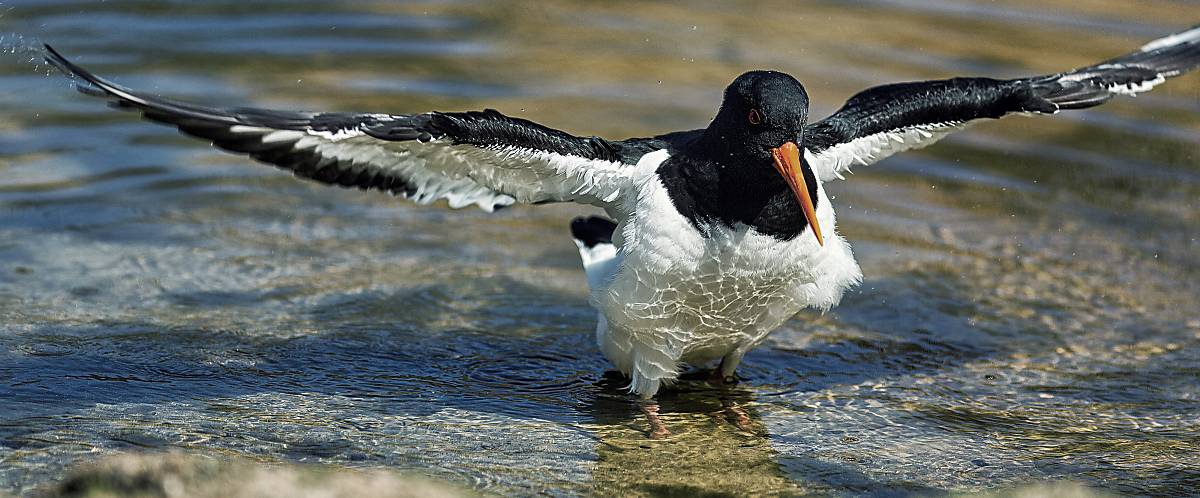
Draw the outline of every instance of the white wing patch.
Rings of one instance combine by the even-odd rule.
[[[1124,85],[1111,85],[1105,88],[1108,92],[1133,96],[1138,93],[1145,92],[1166,81],[1166,76],[1170,76],[1174,74],[1167,75],[1159,74],[1156,78],[1136,83],[1131,83]]]
[[[489,162],[496,165],[492,168],[468,168],[464,175],[483,184],[504,186],[499,190],[510,193],[520,202],[537,202],[549,200],[570,200],[604,207],[614,202],[631,182],[635,168],[622,163],[591,159],[538,150],[515,147],[483,148],[459,145],[454,147],[461,149],[472,162]]]
[[[1156,86],[1166,81],[1167,77],[1177,75],[1180,71],[1158,73],[1153,79],[1123,84],[1115,84],[1105,87],[1105,91],[1110,93],[1128,95],[1132,96],[1152,89]],[[1083,81],[1105,75],[1104,70],[1118,70],[1129,66],[1114,64],[1103,64],[1094,67],[1095,71],[1086,71],[1067,74],[1057,79],[1058,82],[1072,82]]]
[[[1200,26],[1186,31],[1158,39],[1141,46],[1140,51],[1147,52],[1190,42],[1195,42],[1200,41]]]
[[[855,139],[849,142],[837,144],[819,152],[805,151],[806,159],[819,179],[823,182],[835,179],[845,180],[843,173],[849,172],[852,166],[873,164],[893,154],[931,145],[946,135],[966,127],[968,122],[948,122],[902,128]]]
[[[603,206],[617,200],[635,168],[619,163],[514,147],[482,147],[452,143],[448,140],[416,141],[387,141],[374,138],[359,129],[343,129],[336,132],[276,130],[248,127],[240,132],[259,134],[268,131],[261,139],[266,142],[295,140],[293,150],[313,149],[323,158],[317,169],[336,161],[351,172],[371,171],[403,179],[413,193],[400,195],[422,205],[446,198],[452,209],[474,204],[487,211],[516,202],[573,201]]]
[[[445,198],[451,208],[460,208],[474,204],[486,211],[518,202],[571,201],[608,207],[616,202],[633,181],[637,168],[632,165],[513,146],[479,146],[454,143],[448,139],[393,141],[374,138],[358,127],[335,130],[282,130],[259,126],[235,125],[228,128],[230,132],[256,137],[264,143],[291,144],[291,151],[313,153],[321,159],[307,171],[311,173],[336,164],[339,176],[388,177],[402,180],[403,188],[392,189],[400,196],[425,205]]]
[[[515,201],[512,197],[498,193],[462,176],[445,174],[428,167],[430,153],[418,154],[423,144],[413,141],[410,148],[394,149],[383,146],[388,142],[375,139],[358,130],[342,130],[336,133],[308,131],[308,135],[295,142],[292,149],[299,150],[313,148],[323,159],[323,163],[341,162],[348,165],[351,171],[375,170],[379,173],[400,178],[412,188],[413,192],[397,194],[420,204],[429,204],[440,199],[446,199],[451,208],[460,208],[473,204],[490,213],[498,206],[509,206]]]

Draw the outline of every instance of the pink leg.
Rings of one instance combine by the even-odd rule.
[[[649,423],[649,438],[654,439],[662,439],[672,435],[659,416],[659,406],[657,402],[652,400],[646,400],[638,403],[641,410],[646,417]]]
[[[727,421],[728,420],[741,430],[752,433],[755,432],[751,423],[751,419],[748,413],[734,401],[728,400],[722,400]]]
[[[740,362],[741,358],[740,353],[735,356],[732,352],[731,354],[723,358],[717,368],[713,370],[709,377],[708,382],[719,386],[735,384],[738,381],[735,373],[736,367]]]

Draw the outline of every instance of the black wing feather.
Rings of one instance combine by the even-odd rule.
[[[964,122],[982,118],[998,118],[1012,112],[1055,112],[1058,107],[1038,96],[1028,82],[1021,80],[1000,80],[988,78],[955,78],[951,79],[891,84],[871,88],[852,96],[841,109],[829,117],[806,127],[804,141],[806,147],[815,153],[840,143],[847,143],[855,139],[914,126]]]
[[[804,145],[815,154],[859,140],[899,133],[906,130],[959,125],[981,118],[999,118],[1012,113],[1037,113],[1052,114],[1065,109],[1082,109],[1102,104],[1118,94],[1133,94],[1200,65],[1200,27],[1152,42],[1138,51],[1097,64],[1059,74],[1007,80],[984,78],[960,78],[892,84],[871,88],[853,96],[834,114],[805,128]],[[856,151],[852,161],[840,157],[840,163],[856,162],[867,164],[894,152],[935,142],[941,134],[928,136],[922,143],[867,149],[865,159]]]
[[[435,140],[447,146],[469,145],[484,150],[506,150],[510,159],[514,150],[569,156],[583,162],[591,160],[620,164],[634,162],[641,155],[637,149],[597,137],[579,137],[526,120],[507,116],[495,110],[454,113],[433,112],[414,115],[297,112],[247,108],[211,108],[173,101],[133,91],[110,82],[71,62],[50,46],[46,46],[46,60],[82,82],[77,86],[81,92],[110,99],[115,107],[139,112],[148,120],[174,126],[187,134],[211,140],[214,145],[291,171],[298,176],[341,186],[381,190],[412,197],[436,180],[417,181],[405,175],[399,168],[367,164],[368,160],[353,156],[332,154],[320,147],[296,145],[299,141],[312,135],[348,133],[364,135],[382,142],[364,149],[395,143],[425,144]],[[536,186],[515,185],[511,178],[492,186],[472,183],[471,165],[452,165],[443,184],[430,186],[431,191],[452,183],[460,190],[489,191],[497,198],[511,194],[500,187],[521,191],[511,195],[533,202],[550,202],[579,199],[561,193],[539,194]],[[475,160],[502,162],[504,158],[497,154],[479,157]],[[279,140],[269,139],[273,132],[298,132]],[[529,164],[491,164],[490,167],[521,167]],[[539,161],[518,155],[518,161]]]

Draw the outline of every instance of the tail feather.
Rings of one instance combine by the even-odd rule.
[[[582,217],[578,217],[572,220],[570,228],[573,238],[590,248],[600,244],[611,244],[613,232],[615,231],[616,223],[603,217],[592,216],[586,218]]]
[[[587,218],[581,217],[575,218],[571,223],[571,233],[579,250],[590,288],[594,289],[603,285],[610,277],[616,266],[617,249],[612,242],[612,237],[616,227],[616,223],[605,218],[593,216]]]

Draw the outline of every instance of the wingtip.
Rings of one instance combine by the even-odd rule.
[[[46,53],[44,56],[45,61],[57,67],[63,68],[63,62],[67,62],[65,58],[55,49],[48,43],[42,45]]]
[[[110,82],[100,77],[71,61],[55,48],[48,44],[43,44],[46,54],[44,58],[47,63],[53,66],[75,81],[76,90],[87,95],[103,97],[107,96],[138,103],[143,103],[141,98],[131,93],[126,89]]]
[[[49,44],[43,44],[46,54],[43,59],[49,64],[70,77],[80,77],[90,82],[89,74],[70,61],[58,51]]]
[[[1156,39],[1147,43],[1140,48],[1140,52],[1148,52],[1180,45],[1192,43],[1200,44],[1200,23],[1186,30]]]
[[[48,43],[42,45],[47,54],[45,57],[46,61],[58,66],[69,68],[72,65],[69,60]]]
[[[44,57],[45,62],[52,66],[68,77],[75,81],[75,89],[81,93],[92,96],[104,96],[108,93],[99,86],[94,75],[73,63],[49,44],[43,44],[46,53]]]

